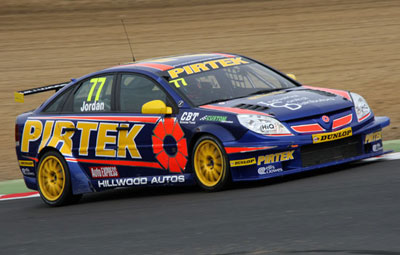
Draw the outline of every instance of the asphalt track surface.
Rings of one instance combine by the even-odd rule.
[[[79,204],[58,208],[50,208],[43,204],[39,198],[5,201],[0,202],[0,254],[374,254],[391,255],[400,253],[400,160],[356,164],[266,181],[236,185],[231,189],[217,193],[205,193],[194,187],[125,189],[95,194],[86,195]]]

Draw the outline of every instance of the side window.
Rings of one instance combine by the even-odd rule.
[[[60,95],[50,103],[46,107],[43,111],[44,112],[51,113],[60,112],[61,110],[61,108],[66,101],[67,101],[68,97],[73,89],[70,87],[61,95]]]
[[[251,76],[253,82],[258,85],[255,87],[262,88],[283,88],[290,87],[293,85],[292,84],[282,77],[271,70],[260,67],[262,66],[257,65],[252,69]]]
[[[157,83],[141,75],[131,74],[122,74],[120,84],[118,84],[120,93],[119,94],[120,111],[124,112],[128,112],[141,113],[142,106],[146,103],[153,100],[161,100],[167,104],[167,97],[163,90],[160,89]]]
[[[106,76],[101,76],[92,78],[82,83],[73,96],[73,112],[104,112],[111,111],[112,86],[114,77],[113,75],[108,75]]]

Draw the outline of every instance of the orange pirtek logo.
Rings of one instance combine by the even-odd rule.
[[[168,169],[172,173],[183,173],[187,162],[188,151],[187,150],[187,142],[183,132],[178,122],[175,118],[166,118],[159,121],[153,131],[152,141],[153,143],[153,151],[159,163],[162,165],[164,169]]]

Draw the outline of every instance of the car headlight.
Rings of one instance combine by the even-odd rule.
[[[355,93],[350,93],[353,100],[357,117],[358,121],[359,122],[363,120],[371,114],[371,110],[365,99],[361,96]]]
[[[237,116],[240,124],[252,131],[253,131],[260,134],[267,135],[288,135],[292,134],[290,132],[282,123],[275,119],[267,116],[258,115],[254,115],[242,114]]]

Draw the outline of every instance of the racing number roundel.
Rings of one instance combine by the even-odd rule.
[[[187,150],[187,142],[182,129],[178,122],[175,118],[166,118],[160,120],[155,127],[153,131],[152,141],[153,145],[153,151],[158,161],[163,167],[164,169],[168,169],[172,173],[183,173],[185,169],[187,162],[188,151]]]

